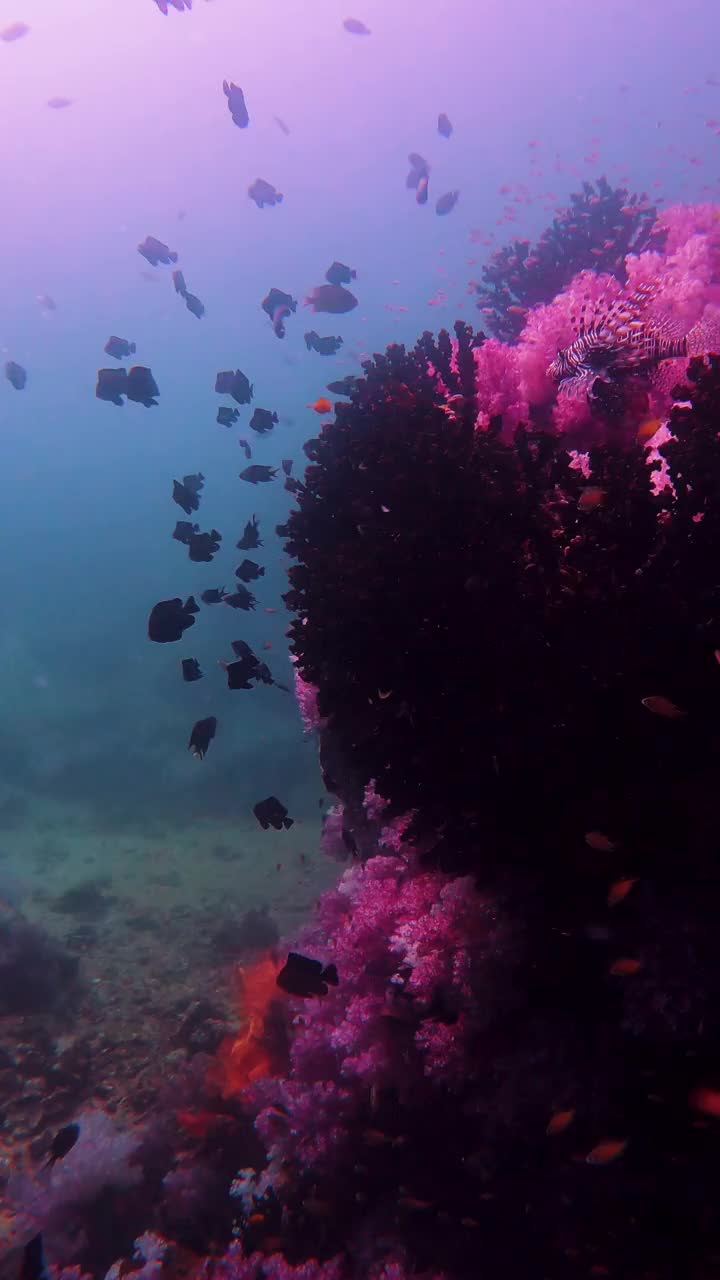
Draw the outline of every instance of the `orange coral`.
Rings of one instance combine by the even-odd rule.
[[[210,1082],[218,1089],[223,1098],[236,1097],[251,1083],[261,1077],[274,1074],[273,1056],[265,1034],[266,1021],[272,1005],[278,998],[276,979],[280,965],[269,953],[247,969],[240,967],[236,970],[238,1004],[242,1022],[241,1028],[234,1037],[227,1037],[221,1044],[210,1072]]]

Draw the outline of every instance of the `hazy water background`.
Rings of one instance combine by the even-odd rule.
[[[296,458],[318,422],[307,406],[332,378],[359,371],[358,356],[464,316],[480,321],[466,289],[489,249],[469,233],[502,243],[514,233],[536,235],[584,177],[606,176],[669,201],[716,198],[720,138],[708,121],[720,112],[720,27],[715,0],[636,0],[583,6],[574,0],[418,0],[333,0],[195,0],[193,11],[162,16],[151,0],[0,0],[0,27],[27,21],[30,35],[0,48],[0,349],[29,370],[25,392],[0,381],[0,445],[3,460],[0,655],[0,806],[9,850],[22,848],[30,830],[62,822],[56,806],[66,806],[87,831],[183,831],[199,817],[254,830],[250,807],[275,791],[316,836],[319,791],[314,746],[304,741],[293,701],[273,688],[231,694],[215,664],[235,637],[273,646],[268,658],[279,679],[288,679],[281,595],[286,567],[274,528],[291,504],[280,483],[254,489],[236,479],[245,462],[236,437],[252,435],[255,462]],[[183,643],[161,647],[146,640],[147,613],[156,600],[233,582],[235,542],[253,511],[261,520],[267,576],[256,584],[257,613],[205,608]],[[300,307],[279,342],[258,304],[272,285],[303,299],[335,257],[357,268],[358,310],[346,317],[315,317]],[[94,398],[96,369],[113,363],[101,350],[111,332],[137,342],[136,362],[150,366],[161,390],[159,408],[107,405]],[[171,479],[200,469],[207,479],[197,520],[224,533],[223,549],[211,565],[193,565],[170,534],[182,512],[170,501]],[[176,249],[188,286],[208,307],[202,322],[190,315],[173,291],[169,268],[150,269],[135,248],[150,233]],[[216,425],[215,373],[237,366],[255,383],[255,400],[231,431]],[[424,154],[432,165],[430,204],[419,209],[404,184],[410,150]],[[210,713],[219,717],[218,736],[202,766],[185,751],[192,722]],[[244,87],[251,127],[234,127],[221,89],[224,77]],[[343,335],[346,345],[334,360],[305,351],[303,331]],[[257,176],[274,183],[286,196],[280,207],[257,210],[246,190]],[[277,409],[282,423],[263,440],[246,429],[254,405]],[[180,681],[179,657],[198,656],[206,679],[189,687]],[[449,189],[460,189],[460,203],[448,218],[435,217],[434,200]],[[340,25],[348,15],[368,23],[370,37],[351,36]],[[447,142],[435,130],[438,111],[448,112],[456,132]],[[45,106],[57,94],[74,100],[64,111]],[[58,304],[50,314],[37,304],[44,293]],[[278,838],[257,846],[272,861]]]

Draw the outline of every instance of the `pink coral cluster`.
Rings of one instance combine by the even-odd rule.
[[[358,1274],[355,1269],[350,1269],[341,1258],[333,1258],[323,1263],[313,1259],[295,1266],[287,1262],[281,1254],[267,1256],[256,1252],[246,1258],[240,1244],[233,1244],[222,1258],[215,1263],[213,1273],[216,1280],[348,1280]],[[444,1274],[437,1272],[419,1274],[414,1270],[409,1270],[400,1258],[386,1258],[365,1272],[366,1280],[444,1280]]]
[[[507,944],[505,927],[492,903],[478,894],[470,877],[457,878],[419,868],[411,852],[408,863],[400,865],[396,856],[378,856],[345,872],[337,888],[323,895],[313,924],[299,941],[303,952],[337,965],[341,985],[324,1000],[297,1007],[290,1052],[291,1072],[288,1079],[260,1081],[254,1088],[254,1102],[261,1109],[255,1125],[268,1150],[272,1167],[279,1169],[288,1157],[305,1169],[320,1168],[325,1171],[341,1158],[354,1117],[373,1089],[394,1088],[399,1098],[416,1104],[419,1097],[435,1088],[465,1087],[477,1069],[472,1047],[500,997],[498,983],[489,975]]]
[[[579,273],[551,303],[531,308],[516,347],[490,339],[474,351],[479,409],[478,426],[485,428],[492,417],[501,414],[507,429],[529,419],[531,405],[548,409],[555,428],[579,438],[591,425],[591,414],[585,397],[560,397],[547,369],[559,350],[569,345],[577,335],[581,307],[604,301],[609,304],[622,290],[616,278],[586,270]],[[720,346],[720,206],[709,204],[693,206],[675,205],[660,215],[659,227],[665,236],[665,249],[626,256],[627,293],[652,280],[659,288],[648,309],[648,317],[669,323],[678,336],[688,336],[688,354],[703,354]],[[672,388],[683,374],[685,360],[666,361],[651,388],[650,412],[661,417],[670,412]]]

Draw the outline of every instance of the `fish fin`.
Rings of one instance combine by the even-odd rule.
[[[687,334],[687,356],[706,355],[710,353],[720,353],[720,309],[707,307],[702,317],[690,330]]]

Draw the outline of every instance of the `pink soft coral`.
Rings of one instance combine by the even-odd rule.
[[[337,965],[340,985],[320,1001],[297,1002],[290,1051],[291,1070],[287,1079],[259,1081],[251,1091],[258,1113],[256,1128],[268,1148],[271,1180],[288,1160],[304,1169],[323,1173],[341,1161],[355,1123],[373,1090],[389,1087],[412,1106],[427,1092],[429,1106],[434,1088],[451,1089],[473,1078],[479,1068],[474,1045],[482,1028],[509,994],[494,976],[497,957],[506,951],[507,933],[492,902],[478,893],[471,878],[457,878],[419,868],[416,854],[406,845],[406,860],[400,863],[397,856],[378,856],[345,872],[336,888],[321,898],[315,920],[297,944],[306,954]]]
[[[641,285],[653,284],[656,293],[644,308],[648,318],[668,326],[671,333],[688,338],[688,356],[720,350],[720,207],[709,204],[692,206],[675,205],[660,215],[659,228],[665,232],[664,250],[626,256],[627,283],[624,290],[614,277],[583,270],[548,304],[530,309],[517,346],[509,346],[491,338],[474,351],[480,428],[486,427],[491,417],[501,413],[506,430],[529,418],[531,406],[542,409],[557,430],[568,436],[569,443],[589,445],[598,431],[584,393],[573,396],[561,395],[547,370],[558,350],[569,346],[578,334],[582,309],[590,316],[595,305],[604,308],[623,292],[630,294]],[[649,389],[651,414],[664,417],[670,412],[673,385],[684,376],[685,357],[661,363]],[[630,430],[638,427],[631,410]]]

